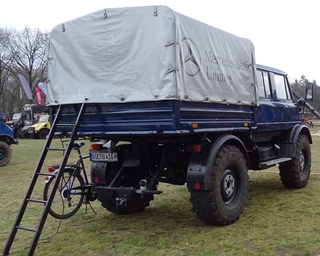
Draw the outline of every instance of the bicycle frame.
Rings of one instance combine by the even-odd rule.
[[[76,164],[72,164],[66,165],[65,170],[69,170],[68,169],[72,170],[69,177],[64,183],[65,183],[61,188],[61,192],[65,190],[66,186],[69,182],[72,176],[73,178],[70,188],[67,189],[70,191],[70,194],[86,194],[85,192],[83,193],[71,193],[72,190],[83,189],[87,189],[91,187],[91,183],[89,183],[88,176],[86,172],[83,160],[89,158],[89,155],[83,157],[80,152],[80,149],[77,149],[78,153],[78,158],[79,158]],[[75,178],[78,174],[80,174],[84,180],[84,186],[81,186],[73,187],[74,182]],[[48,171],[56,174],[59,170],[60,166],[58,165],[48,167],[54,168],[54,171]],[[47,176],[46,179],[45,183],[48,183],[52,177],[53,176]]]

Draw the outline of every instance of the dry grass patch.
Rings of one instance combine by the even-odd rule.
[[[98,201],[91,203],[97,215],[83,205],[79,212],[71,218],[61,222],[49,216],[41,236],[41,240],[37,247],[35,255],[91,255],[95,256],[102,255],[198,255],[202,256],[221,255],[320,255],[320,159],[320,136],[313,136],[314,143],[312,147],[312,173],[307,187],[297,190],[287,189],[282,186],[277,167],[264,172],[257,172],[249,171],[249,188],[246,206],[243,213],[238,221],[232,225],[224,227],[208,226],[196,218],[189,200],[190,195],[185,186],[175,186],[161,183],[159,189],[164,192],[160,195],[156,195],[150,206],[144,212],[128,215],[118,215],[107,212]],[[0,243],[0,248],[2,252],[25,193],[44,144],[44,140],[20,140],[20,144],[13,147],[13,155],[12,160],[7,166],[0,169]],[[24,232],[14,244],[12,249],[13,255],[25,255],[30,242]],[[38,220],[37,213],[41,212],[41,208],[31,207],[29,221],[34,222]],[[53,159],[48,159],[48,163],[56,163],[62,158],[58,153]],[[40,183],[35,192],[41,195],[44,183]],[[85,148],[83,152],[89,150]]]

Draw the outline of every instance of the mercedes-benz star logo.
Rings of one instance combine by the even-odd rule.
[[[184,37],[183,37],[181,41],[181,50],[180,54],[181,60],[182,65],[186,74],[190,76],[196,76],[200,71],[201,56],[199,51],[196,45],[191,39]]]

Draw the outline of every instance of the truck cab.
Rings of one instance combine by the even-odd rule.
[[[301,120],[301,116],[299,116],[299,109],[294,101],[287,77],[287,74],[283,71],[273,68],[261,65],[257,65],[257,85],[259,97],[259,105],[257,108],[257,131],[269,130],[279,130],[290,129],[295,124]]]

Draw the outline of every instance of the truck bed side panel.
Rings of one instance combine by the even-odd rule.
[[[194,103],[190,103],[175,101],[160,101],[158,102],[140,102],[125,104],[88,104],[83,120],[81,124],[79,134],[88,135],[103,135],[124,134],[128,135],[141,134],[147,135],[182,134],[189,134],[197,132],[209,131],[225,131],[249,129],[249,127],[254,125],[253,114],[251,107],[245,106],[219,106],[219,104]],[[77,116],[77,110],[80,104],[66,105],[63,117],[60,123],[74,123]],[[56,107],[52,107],[53,113]]]

